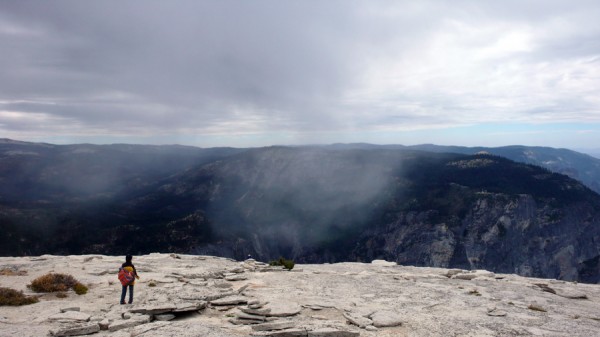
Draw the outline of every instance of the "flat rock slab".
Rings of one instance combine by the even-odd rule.
[[[360,332],[351,331],[345,330],[341,330],[333,328],[320,328],[322,329],[317,329],[312,331],[308,331],[307,337],[356,337],[360,336]]]
[[[67,311],[57,314],[53,315],[48,318],[49,321],[53,321],[74,322],[84,322],[89,321],[91,316],[88,314],[77,311]]]
[[[229,296],[227,297],[226,297],[210,301],[211,305],[220,306],[235,305],[242,304],[246,304],[248,300],[246,297],[240,296]]]
[[[140,336],[141,337],[240,337],[240,334],[232,334],[218,327],[206,326],[198,323],[190,322],[175,322],[154,322],[133,328],[131,333],[128,332],[124,337]],[[145,329],[140,332],[138,334],[138,329]],[[110,337],[117,337],[111,334]],[[161,323],[165,325],[158,325],[158,323]]]
[[[298,304],[290,303],[271,303],[270,306],[271,312],[266,316],[279,317],[285,317],[294,316],[300,313],[302,309]]]
[[[61,308],[60,311],[62,313],[69,311],[80,311],[80,307],[64,307],[66,308]]]
[[[159,315],[155,315],[154,318],[155,320],[160,321],[168,321],[173,320],[176,316],[173,314],[161,314]]]
[[[357,326],[362,328],[366,328],[368,326],[373,324],[373,321],[370,319],[359,315],[354,313],[344,313],[343,316],[351,323]]]
[[[249,314],[245,313],[240,311],[241,312],[236,313],[236,317],[239,319],[253,320],[260,321],[266,321],[266,316],[257,315]]]
[[[587,295],[585,293],[575,290],[568,290],[556,289],[556,295],[567,298],[572,299],[588,299]]]
[[[177,306],[172,304],[166,304],[162,305],[155,305],[141,306],[133,308],[129,310],[132,313],[136,313],[152,315],[160,314],[164,313],[171,312],[177,309]]]
[[[460,273],[453,276],[451,277],[454,279],[467,280],[471,280],[476,278],[480,275],[478,275],[474,273]]]
[[[100,331],[100,326],[97,324],[88,324],[84,325],[66,328],[54,331],[50,331],[50,335],[58,337],[69,336],[78,336],[92,334]]]
[[[292,337],[305,337],[309,336],[307,330],[303,329],[293,328],[295,329],[287,329],[278,331],[260,332],[254,332],[249,336],[261,336]]]
[[[231,324],[238,325],[250,325],[259,324],[262,322],[260,321],[248,319],[232,318],[228,320]]]
[[[108,329],[110,332],[114,332],[122,329],[129,328],[148,323],[151,321],[151,316],[147,315],[144,315],[140,316],[135,316],[130,319],[124,320],[120,320],[113,322],[109,325]]]
[[[294,322],[290,321],[275,321],[277,322],[260,323],[262,324],[253,325],[252,328],[255,331],[265,331],[282,330],[287,329],[294,328],[295,324]]]
[[[263,308],[255,309],[244,307],[240,307],[239,309],[243,312],[248,314],[257,315],[267,316],[268,315],[271,313],[271,309],[269,308]]]
[[[382,327],[393,327],[402,325],[402,321],[400,316],[397,312],[389,311],[381,310],[383,311],[378,311],[374,313],[370,316],[374,326],[379,328]]]
[[[488,317],[489,316],[496,317],[502,317],[507,316],[507,312],[502,310],[496,309],[494,309],[487,312]]]
[[[233,275],[227,276],[226,275],[225,280],[230,281],[238,281],[247,280],[247,276],[246,276],[242,274],[237,274]]]
[[[182,303],[177,303],[176,305],[176,309],[172,311],[174,312],[183,312],[200,310],[206,308],[207,304],[206,300],[193,303],[192,302]]]

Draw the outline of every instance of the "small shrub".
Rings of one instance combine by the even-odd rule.
[[[149,282],[148,285],[150,287],[156,287],[156,283],[154,282]]]
[[[73,289],[79,295],[87,293],[87,287],[86,287],[75,279],[73,276],[66,274],[56,274],[50,273],[39,277],[32,281],[32,282],[28,287],[36,292],[64,292]]]
[[[73,289],[77,295],[83,295],[87,293],[88,289],[89,288],[80,283],[78,283],[73,286]]]
[[[66,298],[68,297],[67,293],[62,292],[58,292],[56,295],[57,298]]]
[[[22,276],[27,275],[27,271],[22,270],[18,270],[9,268],[2,268],[4,269],[0,269],[0,275],[5,276]]]
[[[36,303],[40,300],[37,297],[24,295],[23,292],[8,288],[0,287],[0,306],[18,306],[31,304]]]
[[[295,264],[293,260],[289,260],[285,259],[282,257],[281,257],[277,260],[271,261],[270,260],[269,265],[274,266],[282,266],[289,270],[291,270],[294,268]]]

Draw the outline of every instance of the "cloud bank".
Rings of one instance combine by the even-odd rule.
[[[410,142],[406,135],[422,130],[436,143],[436,134],[453,139],[446,131],[488,125],[585,125],[583,142],[600,137],[600,20],[600,2],[530,1],[477,2],[467,1],[373,1],[365,2],[343,1],[201,1],[104,1],[100,2],[60,1],[46,2],[20,1],[0,3],[0,133],[18,139],[91,140],[98,142],[130,141],[169,143],[180,142],[198,145],[253,145],[339,141]],[[478,141],[460,138],[456,143],[473,146]]]

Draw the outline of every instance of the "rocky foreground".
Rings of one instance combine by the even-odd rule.
[[[24,291],[27,295],[34,295],[26,286],[35,278],[50,272],[70,274],[89,287],[89,292],[82,296],[69,291],[65,297],[55,294],[42,294],[39,303],[18,307],[0,307],[0,336],[75,336],[79,335],[129,337],[190,336],[326,336],[336,337],[357,336],[600,336],[600,286],[492,273],[485,271],[467,271],[451,269],[406,267],[383,261],[374,261],[370,264],[350,263],[315,265],[296,265],[293,271],[286,271],[250,259],[242,262],[217,257],[165,254],[152,254],[133,258],[141,278],[135,286],[134,304],[119,305],[121,286],[115,275],[124,257],[92,255],[0,258],[0,286]]]

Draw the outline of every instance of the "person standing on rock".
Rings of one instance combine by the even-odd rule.
[[[140,278],[137,273],[136,269],[132,262],[132,255],[126,255],[126,262],[121,265],[119,279],[121,280],[122,286],[122,291],[121,295],[120,304],[125,304],[125,299],[127,292],[127,288],[129,288],[129,299],[128,303],[132,305],[133,297],[135,280]],[[127,279],[126,283],[123,279]],[[124,274],[122,278],[121,274]]]

